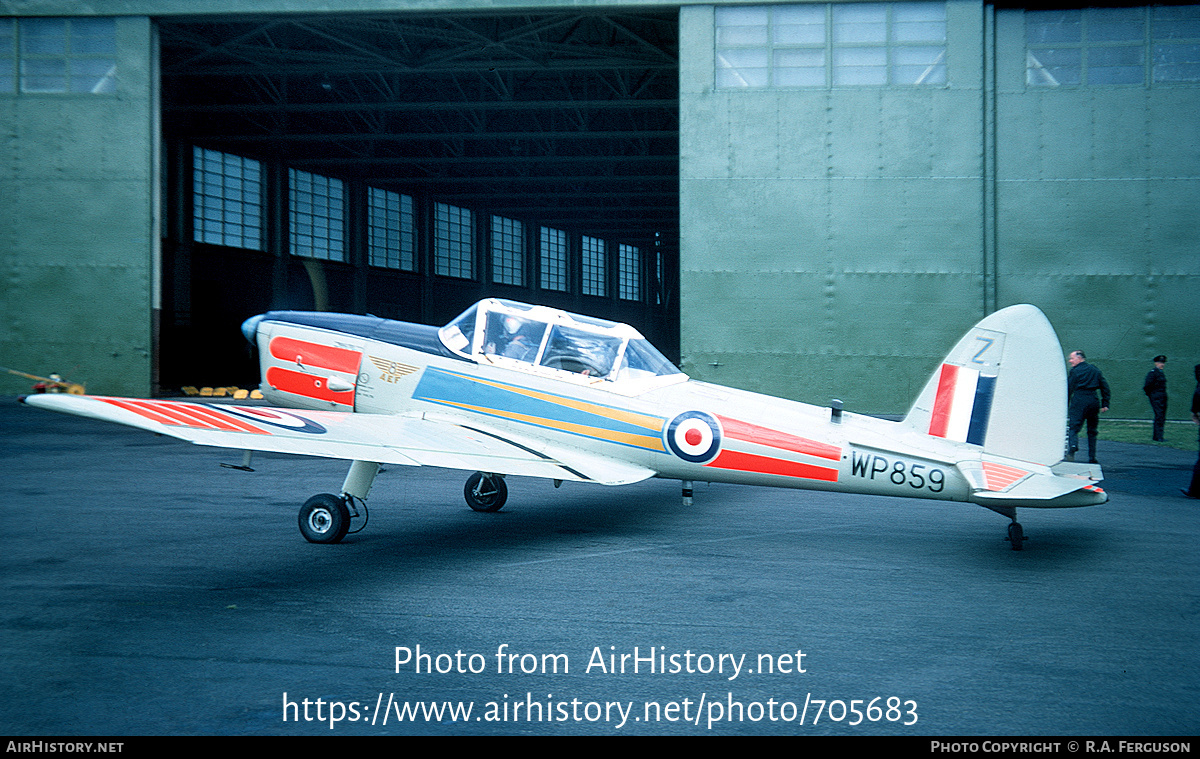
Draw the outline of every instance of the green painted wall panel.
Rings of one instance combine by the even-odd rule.
[[[688,46],[712,45],[712,9],[684,8],[681,12],[681,245],[682,341],[686,367],[698,377],[789,397],[826,402],[831,393],[852,401],[856,410],[884,413],[906,410],[934,364],[982,313],[982,136],[979,92],[966,87],[926,90],[874,88],[804,89],[755,92],[713,91],[711,67],[706,79],[691,67]],[[956,5],[955,33],[978,28],[979,21]],[[888,373],[863,372],[864,361]]]
[[[728,134],[726,138],[729,176],[736,178],[750,178],[778,175],[780,140],[778,124],[781,105],[777,96],[770,93],[745,93],[751,95],[729,103]]]
[[[1150,273],[1197,275],[1200,271],[1200,223],[1197,218],[1200,207],[1200,170],[1188,178],[1170,178],[1148,182],[1146,204],[1152,215],[1146,225],[1146,237],[1145,250],[1149,258]],[[1188,152],[1200,155],[1200,136],[1194,148]]]
[[[828,236],[831,256],[836,265],[852,271],[942,272],[978,271],[981,259],[980,247],[981,203],[978,179],[889,179],[885,180],[830,182],[828,202],[830,208]]]
[[[1150,358],[1161,352],[1172,358],[1172,370],[1181,375],[1173,385],[1177,393],[1190,393],[1196,384],[1183,382],[1191,375],[1191,367],[1200,361],[1200,339],[1195,329],[1200,275],[1144,276],[1063,273],[1055,276],[1001,276],[1002,304],[1025,302],[1038,304],[1052,322],[1066,351],[1081,349],[1104,371],[1113,391],[1113,416],[1144,419],[1148,409],[1140,389]],[[1174,418],[1187,418],[1187,407],[1181,403],[1171,412]]]
[[[1081,348],[1105,373],[1113,389],[1113,416],[1147,418],[1150,411],[1140,388],[1151,357],[1160,352],[1173,357],[1168,369],[1177,375],[1171,384],[1177,401],[1169,410],[1173,418],[1186,418],[1187,406],[1180,400],[1192,389],[1191,366],[1200,360],[1200,337],[1195,328],[1200,306],[1200,239],[1194,219],[1200,199],[1200,91],[1187,86],[1038,88],[1019,88],[1011,82],[999,98],[997,194],[1000,303],[1032,302],[1043,308],[1053,321],[1066,350]]]
[[[923,385],[923,377],[982,314],[971,306],[978,303],[979,277],[974,274],[867,272],[712,272],[684,271],[681,284],[696,301],[720,304],[713,309],[694,309],[682,332],[685,370],[696,377],[801,400],[830,392],[831,381],[846,400],[852,397],[859,412],[892,413],[906,409],[915,396],[908,391],[913,384]],[[779,374],[764,370],[758,362],[772,356],[772,361],[824,357],[826,364],[816,385],[813,378],[791,371]],[[891,358],[891,367],[906,367],[902,375],[863,375],[857,361],[867,356]]]
[[[683,356],[684,364],[694,364],[693,355],[713,353],[759,353],[770,352],[791,354],[827,352],[830,344],[823,328],[823,295],[826,278],[818,274],[798,272],[689,272],[682,273],[683,283],[699,302],[713,302],[718,306],[711,309],[695,309],[680,337],[688,347]],[[776,307],[777,302],[785,298],[794,302],[794,307],[785,313]],[[704,370],[697,365],[698,378]]]
[[[809,244],[811,236],[823,236],[827,223],[827,209],[822,197],[824,182],[768,182],[752,180],[693,180],[681,184],[681,203],[696,223],[684,226],[683,237],[689,244],[689,266],[701,270],[810,270],[826,259],[825,246]]]
[[[38,234],[22,234],[13,241],[11,251],[14,261],[22,263],[77,265],[84,267],[112,265],[137,266],[148,272],[149,229],[146,220],[146,188],[144,179],[65,178],[45,181],[24,178],[0,183],[6,212],[11,212],[18,228],[25,230],[36,229]]]
[[[689,180],[682,183],[683,205],[696,220],[683,234],[690,253],[686,266],[695,270],[770,271],[813,271],[976,272],[980,266],[979,239],[980,213],[977,180],[946,180],[915,183],[908,180],[786,180]]]
[[[0,346],[5,366],[43,375],[54,372],[87,385],[89,392],[132,392],[145,385],[151,369],[151,348],[149,331],[141,320],[113,320],[116,315],[145,312],[145,304],[137,295],[148,288],[146,268],[113,265],[18,264],[7,271],[7,280],[19,290],[40,293],[51,307],[43,308],[6,297],[0,311],[5,336]],[[28,392],[31,382],[7,377],[12,393]]]
[[[74,380],[86,382],[90,392],[148,396],[151,388],[153,301],[156,286],[155,257],[157,246],[155,195],[157,176],[154,168],[157,120],[153,111],[152,38],[149,18],[124,18],[117,22],[117,94],[25,94],[0,96],[0,134],[4,135],[0,172],[0,365],[40,374],[57,371]],[[0,393],[27,392],[31,382],[3,374],[0,378]]]
[[[1043,276],[1064,273],[1140,274],[1147,271],[1146,235],[1148,216],[1146,183],[1137,181],[1043,181],[1001,182],[998,191],[998,213],[1005,222],[1023,219],[1023,223],[1002,223],[998,236],[1000,248],[1003,252],[1002,272],[1018,271],[1028,276]]]
[[[1193,86],[1161,87],[1152,90],[1154,96],[1148,100],[1145,122],[1145,142],[1148,147],[1147,170],[1151,176],[1186,178],[1194,180],[1200,175],[1200,90]]]
[[[1176,394],[1189,390],[1190,367],[1200,359],[1195,326],[1200,307],[1200,240],[1194,220],[1200,201],[1200,91],[1193,87],[1026,88],[1023,11],[996,11],[993,58],[983,29],[990,10],[979,3],[948,3],[948,51],[952,83],[946,88],[846,88],[744,92],[711,89],[712,9],[690,6],[681,12],[681,247],[682,345],[689,368],[699,377],[798,398],[852,397],[860,411],[902,413],[942,353],[992,304],[1031,302],[1046,311],[1065,344],[1090,348],[1114,384],[1114,415],[1144,418],[1149,411],[1140,390],[1149,357],[1160,351],[1172,356]]]

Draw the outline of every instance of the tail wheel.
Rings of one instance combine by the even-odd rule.
[[[300,530],[305,539],[314,543],[336,543],[341,541],[347,533],[351,518],[345,499],[331,494],[319,494],[307,500],[300,510],[298,520]]]
[[[480,472],[476,472],[467,479],[464,488],[464,498],[471,509],[481,512],[494,512],[502,508],[507,499],[507,487],[503,478],[497,475]]]

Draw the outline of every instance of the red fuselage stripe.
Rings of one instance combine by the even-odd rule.
[[[716,459],[707,465],[715,468],[831,482],[837,482],[839,474],[837,469],[816,466],[808,464],[735,451],[723,450]]]

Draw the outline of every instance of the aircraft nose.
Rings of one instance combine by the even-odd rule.
[[[266,314],[260,314],[245,320],[241,326],[241,332],[250,343],[256,344],[256,338],[258,326],[265,318]]]

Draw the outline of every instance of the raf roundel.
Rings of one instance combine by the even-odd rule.
[[[674,454],[685,461],[702,464],[711,461],[720,450],[721,440],[721,429],[716,419],[707,413],[696,411],[691,411],[678,414],[669,424],[666,431],[666,443]]]

